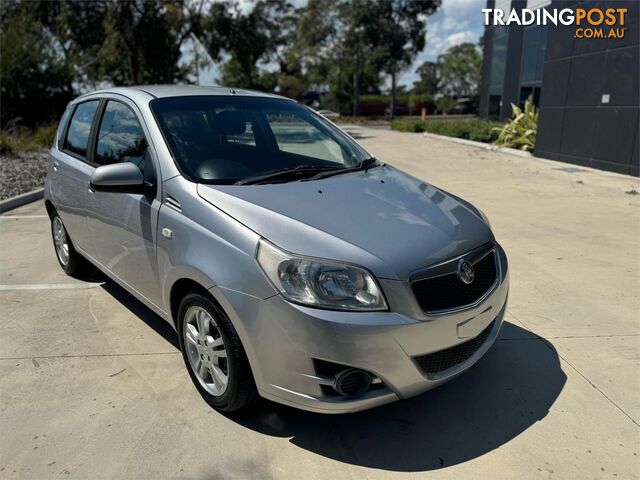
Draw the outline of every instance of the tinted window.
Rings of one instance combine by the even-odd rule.
[[[150,105],[172,153],[182,171],[195,181],[228,184],[251,177],[262,175],[273,170],[291,168],[300,165],[311,165],[320,167],[343,168],[355,165],[369,156],[365,151],[328,121],[295,102],[282,99],[235,96],[191,96],[155,99]]]
[[[490,85],[501,88],[504,83],[506,58],[508,39],[508,27],[504,26],[494,27],[493,48],[493,53],[491,62],[490,81]]]
[[[524,44],[522,58],[521,79],[521,83],[541,82],[545,56],[546,48],[547,30],[547,26],[536,26],[525,29]]]
[[[101,120],[96,147],[96,162],[102,165],[124,162],[130,162],[136,164],[144,173],[147,145],[142,128],[134,112],[125,104],[114,101],[108,101]]]
[[[99,100],[80,103],[76,108],[70,123],[66,139],[64,145],[65,149],[82,156],[86,155],[88,143],[92,122],[99,103]]]
[[[501,94],[502,87],[490,87],[489,94],[489,117],[494,118],[499,117],[502,105],[502,98]]]

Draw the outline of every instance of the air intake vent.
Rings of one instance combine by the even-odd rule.
[[[173,209],[179,212],[181,212],[181,205],[179,201],[178,200],[171,196],[167,196],[164,201],[164,204]]]
[[[470,358],[484,343],[488,337],[494,325],[495,320],[476,337],[470,340],[445,350],[420,356],[414,358],[423,373],[427,375],[439,373],[464,362]]]

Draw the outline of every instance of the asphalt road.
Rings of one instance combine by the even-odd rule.
[[[178,338],[170,327],[117,286],[97,274],[82,281],[65,276],[56,263],[43,204],[31,204],[0,217],[0,479],[225,478],[414,478],[571,479],[640,478],[640,196],[624,193],[638,188],[639,179],[498,153],[414,134],[351,126],[350,130],[378,157],[478,205],[490,217],[496,234],[510,256],[512,288],[505,326],[495,346],[474,368],[449,384],[415,398],[362,413],[338,417],[311,414],[265,402],[248,415],[224,416],[208,408],[191,384],[176,347]]]

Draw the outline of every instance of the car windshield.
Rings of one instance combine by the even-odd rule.
[[[303,106],[286,99],[240,96],[184,96],[154,99],[151,103],[151,108],[172,153],[182,172],[194,181],[204,183],[231,184],[266,175],[276,172],[293,170],[298,178],[301,174],[312,176],[314,172],[353,167],[365,161],[370,155],[331,123]],[[280,176],[276,173],[277,181],[287,180],[286,176]]]

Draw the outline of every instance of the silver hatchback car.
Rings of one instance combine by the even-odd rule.
[[[66,273],[75,274],[89,261],[176,328],[187,372],[203,398],[214,408],[232,412],[248,405],[257,396],[307,410],[330,413],[353,412],[419,394],[459,375],[481,358],[495,341],[502,323],[508,295],[508,262],[483,213],[467,202],[377,160],[334,124],[297,102],[274,95],[218,87],[144,86],[103,90],[76,98],[64,113],[51,152],[45,194],[57,259]]]

